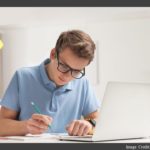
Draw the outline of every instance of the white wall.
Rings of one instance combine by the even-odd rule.
[[[101,40],[102,48],[101,59],[102,63],[101,74],[101,79],[102,81],[113,80],[122,81],[127,81],[150,82],[150,58],[149,60],[150,52],[150,43],[149,45],[150,37],[150,19],[142,19],[140,20],[134,20],[115,22],[108,24],[104,24],[100,27],[103,29],[100,33],[102,35]]]
[[[108,81],[115,81],[138,82],[150,82],[150,58],[149,60],[150,54],[150,18],[144,19],[122,20],[116,21],[106,22],[108,23],[95,24],[90,27],[97,36],[99,40],[99,54],[100,84],[98,88],[95,90],[100,91],[100,93],[101,97],[102,97],[105,86]]]
[[[56,40],[61,32],[68,29],[77,28],[81,29],[90,34],[96,43],[97,45],[97,53],[95,57],[95,61],[90,65],[87,71],[88,77],[93,85],[96,92],[98,98],[102,99],[106,83],[109,81],[118,81],[141,82],[150,82],[150,58],[149,60],[150,52],[150,46],[149,41],[150,37],[150,16],[143,17],[139,15],[140,17],[133,18],[129,17],[125,18],[121,18],[119,14],[120,19],[112,19],[100,21],[97,14],[97,20],[90,21],[84,20],[80,22],[80,19],[72,23],[66,24],[65,20],[61,19],[61,23],[52,23],[35,26],[28,26],[24,28],[9,29],[5,30],[1,29],[6,32],[3,34],[4,40],[9,43],[5,47],[3,55],[3,68],[4,91],[12,75],[16,69],[22,66],[27,66],[41,63],[45,58],[49,56],[49,52],[55,45]]]
[[[28,33],[26,29],[18,27],[11,26],[7,26],[7,27],[0,28],[2,38],[4,43],[4,47],[2,51],[2,70],[1,68],[3,82],[1,83],[3,86],[2,94],[5,90],[10,80],[16,69],[17,69],[24,66],[27,62],[27,56],[28,42],[27,35]]]

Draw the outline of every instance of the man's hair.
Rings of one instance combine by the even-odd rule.
[[[73,52],[73,53],[79,57],[84,58],[89,60],[89,63],[93,60],[94,56],[95,48],[95,44],[91,38],[88,34],[80,30],[71,30],[63,32],[62,32],[59,37],[56,43],[55,49],[56,47],[57,54],[59,54],[59,52],[66,48],[70,48]]]

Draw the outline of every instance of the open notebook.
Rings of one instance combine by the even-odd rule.
[[[142,83],[135,83],[113,82],[109,82],[107,85],[104,96],[101,108],[99,117],[97,121],[97,123],[94,134],[93,136],[80,137],[74,136],[60,136],[60,140],[81,141],[109,141],[114,140],[144,138],[150,136],[150,84]]]

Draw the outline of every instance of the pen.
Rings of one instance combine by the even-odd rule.
[[[36,113],[42,114],[38,106],[34,104],[36,103],[32,102],[31,103],[31,104],[33,107]],[[49,123],[48,127],[51,128],[51,125]]]

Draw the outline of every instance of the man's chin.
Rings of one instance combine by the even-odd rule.
[[[64,86],[66,84],[62,84],[58,83],[60,84],[55,84],[59,87],[60,86]]]
[[[62,86],[68,83],[64,82],[57,82],[56,85],[58,86]]]
[[[59,77],[58,80],[58,85],[64,85],[68,83],[68,82],[64,80]]]

